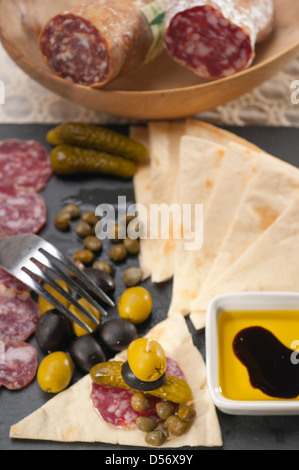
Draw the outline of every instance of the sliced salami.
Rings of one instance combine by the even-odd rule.
[[[152,405],[146,411],[140,412],[133,409],[131,405],[131,399],[135,391],[126,390],[108,386],[104,386],[93,383],[92,385],[91,400],[96,410],[105,421],[114,426],[126,428],[134,427],[136,423],[136,419],[140,416],[150,417],[158,421],[160,421],[155,408],[157,403],[162,401],[162,399],[148,395]],[[175,377],[183,379],[184,375],[178,365],[174,360],[167,358],[167,364],[166,373]]]
[[[29,291],[30,291],[30,288],[2,268],[0,266],[0,285],[2,285],[6,287],[7,288],[15,290],[20,292]]]
[[[267,38],[274,28],[274,9],[273,0],[171,0],[165,18],[164,46],[169,55],[180,64],[190,69],[197,74],[206,78],[221,78],[229,76],[247,68],[251,65],[255,55],[255,47],[257,43]]]
[[[152,41],[150,30],[146,21],[140,10],[140,6],[149,2],[149,0],[99,0],[84,3],[51,19],[45,27],[40,36],[40,48],[47,64],[59,76],[79,84],[90,86],[102,86],[110,82],[116,77],[129,71],[138,66],[144,59]]]
[[[33,345],[20,341],[7,342],[1,355],[0,368],[0,387],[3,386],[11,390],[19,390],[24,388],[32,382],[35,377],[38,365],[37,352]]]
[[[0,184],[0,236],[9,236],[27,233],[35,233],[39,232],[46,222],[46,205],[42,196],[35,192],[24,188],[19,188],[13,185],[7,184]]]
[[[25,341],[35,332],[38,321],[40,317],[40,311],[37,303],[33,300],[28,292],[18,292],[0,285],[0,341],[4,342],[13,341]]]
[[[7,184],[13,184],[22,187],[31,188],[37,191],[39,191],[44,188],[47,182],[52,175],[53,171],[50,162],[50,157],[45,148],[37,142],[32,140],[26,141],[14,139],[1,141],[0,144],[0,181],[3,181]]]

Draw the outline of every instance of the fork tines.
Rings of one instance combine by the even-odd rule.
[[[99,325],[100,321],[77,301],[72,294],[70,294],[57,283],[58,278],[66,282],[69,287],[83,298],[84,298],[97,310],[106,317],[107,313],[103,306],[97,302],[91,293],[96,295],[107,304],[111,306],[115,305],[113,301],[89,278],[69,259],[56,250],[51,244],[50,246],[52,253],[39,246],[22,267],[22,280],[39,295],[44,298],[60,311],[73,321],[90,333],[93,331],[92,327],[66,307],[41,285],[40,280],[44,281],[79,311],[86,318],[96,325]],[[76,278],[70,276],[71,271]],[[67,273],[63,270],[66,269]]]

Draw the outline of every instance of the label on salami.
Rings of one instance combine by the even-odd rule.
[[[165,14],[168,5],[171,0],[156,0],[144,6],[141,10],[142,15],[147,23],[152,39],[152,43],[148,51],[144,61],[146,63],[151,61],[161,53],[163,49],[163,26]]]

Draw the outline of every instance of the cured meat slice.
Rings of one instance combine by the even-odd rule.
[[[44,188],[47,182],[52,175],[53,171],[50,162],[50,157],[45,148],[37,142],[31,140],[25,141],[14,139],[11,139],[0,142],[0,181],[3,181],[7,184],[13,184],[22,187],[31,188],[37,191],[39,191]]]
[[[38,365],[37,352],[34,346],[21,341],[11,341],[6,344],[1,355],[0,368],[0,387],[3,386],[11,390],[17,390],[22,389],[31,383],[35,377]]]
[[[121,389],[109,386],[104,386],[93,383],[91,397],[94,406],[104,420],[113,425],[128,428],[135,426],[136,420],[140,416],[146,416],[157,420],[158,416],[155,409],[155,404],[161,400],[154,397],[150,397],[151,403],[151,407],[147,410],[143,412],[138,412],[133,409],[131,405],[131,399],[134,393],[133,391]]]
[[[51,19],[40,34],[40,48],[47,64],[57,75],[76,83],[91,86],[103,86],[121,74],[126,73],[136,67],[144,60],[152,42],[152,38],[148,24],[139,8],[149,0],[99,0],[87,2],[57,16]]]
[[[201,76],[208,78],[223,78],[234,74],[250,66],[255,56],[255,47],[257,43],[267,38],[274,28],[274,9],[273,0],[171,0],[165,16],[164,46],[168,54],[176,61]]]
[[[37,303],[33,300],[28,292],[18,292],[11,289],[6,289],[4,286],[0,285],[0,341],[7,342],[12,340],[19,341],[25,341],[35,332],[38,321],[40,317],[40,311]]]
[[[2,285],[6,287],[6,288],[13,289],[20,292],[29,291],[30,291],[30,288],[6,271],[0,267],[0,285]]]
[[[17,188],[16,186],[8,184],[0,184],[0,236],[9,236],[27,233],[35,233],[39,232],[46,222],[47,214],[45,201],[41,195],[25,188]]]
[[[96,410],[105,421],[113,425],[128,428],[135,426],[136,420],[139,416],[144,416],[152,418],[158,421],[160,420],[157,414],[155,407],[157,403],[162,401],[162,399],[148,395],[152,405],[144,412],[135,411],[131,405],[131,399],[135,391],[126,390],[109,386],[104,386],[93,383],[92,386],[91,399]],[[167,357],[167,361],[166,374],[174,376],[183,379],[184,377],[183,373],[175,361]]]

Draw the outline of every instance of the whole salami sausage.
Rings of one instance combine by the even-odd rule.
[[[274,9],[273,0],[172,0],[165,14],[164,33],[164,46],[167,52],[175,61],[191,70],[200,76],[207,78],[223,78],[234,74],[249,67],[254,59],[256,43],[266,39],[272,31],[274,26]]]
[[[153,0],[98,0],[84,3],[58,15],[50,20],[41,33],[39,42],[41,51],[48,66],[59,76],[76,83],[88,86],[101,87],[110,82],[115,78],[128,72],[144,62],[153,44],[153,30],[147,18],[146,9],[142,9]],[[168,0],[158,0],[159,6],[168,4]],[[161,11],[157,7],[157,14]],[[163,20],[161,18],[161,29]],[[162,41],[160,41],[162,51]]]

